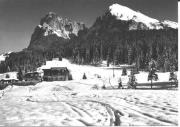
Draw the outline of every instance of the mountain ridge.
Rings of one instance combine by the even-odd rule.
[[[125,6],[115,3],[110,6],[109,5],[109,10],[112,15],[116,17],[117,20],[129,21],[132,20],[139,23],[142,23],[147,26],[148,29],[165,29],[163,28],[168,27],[172,28],[177,29],[177,23],[172,21],[167,20],[161,21],[158,20],[154,18],[152,18],[138,11],[135,11]]]
[[[72,21],[66,18],[62,18],[62,17],[53,12],[48,12],[45,16],[41,18],[40,23],[41,24],[37,25],[31,37],[31,40],[28,49],[47,49],[48,47],[52,47],[53,42],[57,42],[61,43],[66,42],[74,37],[79,37],[78,33],[83,35],[85,31],[86,27],[84,23],[80,23],[75,21]],[[172,28],[173,29],[177,29],[177,23],[167,20],[162,21],[162,22],[156,19],[149,17],[142,13],[138,11],[135,11],[125,6],[116,3],[111,5],[110,5],[107,12],[106,12],[104,16],[101,16],[102,19],[101,22],[105,23],[103,27],[105,31],[120,31],[127,30],[125,31],[132,30],[151,30],[168,29]],[[96,24],[96,20],[95,23],[89,28],[89,31],[93,30],[95,27],[96,31],[103,26],[101,23],[97,23],[97,24],[94,28],[94,24]],[[45,43],[46,41],[47,45],[43,43]],[[81,33],[78,32],[81,31]]]

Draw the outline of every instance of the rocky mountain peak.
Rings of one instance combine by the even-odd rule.
[[[54,12],[50,12],[44,16],[40,21],[40,24],[37,26],[42,29],[43,29],[44,32],[43,35],[46,36],[53,34],[55,34],[59,37],[61,37],[65,39],[70,39],[70,34],[75,34],[77,37],[77,35],[79,31],[79,30],[83,30],[85,27],[86,26],[82,23],[79,23],[74,21],[68,20],[70,19],[63,18],[59,16],[55,13]]]
[[[51,43],[53,43],[58,41],[59,43],[63,41],[68,40],[74,35],[75,36],[77,36],[79,31],[84,29],[85,27],[86,26],[82,23],[79,23],[75,21],[72,21],[66,18],[63,18],[59,16],[55,13],[53,12],[48,12],[42,19],[41,17],[40,23],[41,24],[37,25],[31,37],[31,40],[29,45],[28,48],[29,49],[40,48],[38,49],[48,48],[47,44],[48,46],[48,43],[50,47]]]

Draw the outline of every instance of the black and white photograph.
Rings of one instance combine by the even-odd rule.
[[[178,78],[179,80],[178,61],[178,3],[180,5],[177,0],[0,0],[0,126],[126,126],[178,126],[178,93]]]

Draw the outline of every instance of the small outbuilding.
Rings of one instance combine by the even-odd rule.
[[[36,72],[29,72],[24,75],[24,80],[27,81],[33,81],[33,80],[37,81],[41,81],[42,80],[41,77],[40,73]]]
[[[67,67],[52,67],[48,69],[43,69],[44,75],[43,76],[43,80],[46,81],[67,81],[69,76],[69,69],[68,71]]]
[[[6,73],[0,74],[0,81],[3,83],[8,82],[6,83],[14,82],[18,81],[18,72],[8,72]]]
[[[42,67],[37,68],[37,72],[40,73],[41,76],[44,81],[63,81],[72,80],[72,75],[70,74],[70,70],[68,68],[68,63],[67,61],[63,59],[60,62],[58,58],[54,58],[50,61],[46,61],[46,64],[41,66]]]

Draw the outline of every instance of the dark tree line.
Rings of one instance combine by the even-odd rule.
[[[170,66],[174,65],[177,71],[178,57],[178,51],[177,34],[177,30],[170,29],[168,30],[162,30],[140,31],[131,31],[125,32],[126,36],[126,38],[117,38],[114,34],[113,40],[102,40],[105,38],[101,38],[93,37],[89,40],[80,40],[79,37],[72,48],[73,52],[72,53],[72,61],[79,64],[99,64],[102,60],[106,60],[109,62],[108,63],[114,61],[116,65],[124,63],[130,64],[135,63],[137,68],[142,69],[147,69],[148,65],[148,63],[152,57],[156,62],[157,60],[157,68],[161,71],[170,71]]]

